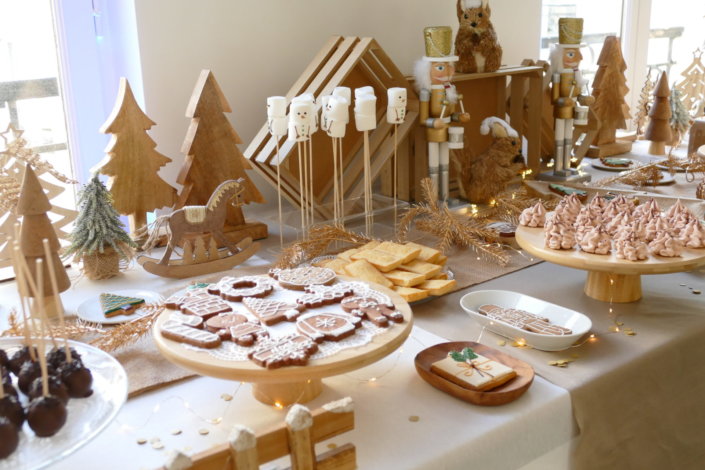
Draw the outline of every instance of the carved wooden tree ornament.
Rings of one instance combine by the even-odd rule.
[[[97,171],[109,177],[108,188],[112,194],[114,207],[121,214],[129,216],[130,229],[133,234],[139,229],[146,225],[146,214],[155,210],[171,206],[175,203],[176,190],[162,179],[158,173],[159,169],[172,160],[156,151],[156,144],[146,132],[155,124],[140,108],[135,99],[127,79],[121,77],[118,95],[114,108],[100,132],[113,135],[106,149],[106,157],[99,163]]]

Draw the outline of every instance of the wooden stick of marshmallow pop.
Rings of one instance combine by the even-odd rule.
[[[398,147],[398,125],[405,122],[407,103],[407,88],[395,87],[387,90],[388,97],[387,118],[387,122],[394,125],[394,145],[393,168],[393,186],[394,216],[395,226],[398,219],[397,209],[398,187],[398,159],[397,155]]]
[[[267,105],[268,127],[270,133],[276,142],[276,157],[277,179],[278,205],[278,217],[280,237],[280,248],[283,248],[283,226],[282,203],[281,176],[280,139],[286,136],[288,132],[286,110],[287,105],[286,98],[281,96],[275,96],[267,98]]]
[[[308,179],[313,175],[309,171],[309,162],[312,166],[310,139],[316,127],[315,109],[313,95],[305,94],[293,99],[291,104],[289,118],[288,140],[297,143],[299,174],[301,217],[302,231],[304,238],[308,238],[308,230],[312,221],[312,203],[309,198],[312,194]]]
[[[351,92],[350,88],[344,87],[338,87],[334,89],[333,94],[322,98],[323,106],[321,122],[323,128],[332,140],[333,152],[333,163],[334,193],[333,208],[335,225],[344,229],[344,199],[345,189],[343,181],[342,139],[345,135],[346,131],[346,127],[349,121],[349,109]]]
[[[371,161],[369,135],[369,131],[375,129],[377,124],[376,119],[376,105],[377,99],[371,86],[355,89],[355,120],[357,130],[364,133],[364,190],[366,234],[369,238],[372,234],[373,216],[372,197],[372,186]]]

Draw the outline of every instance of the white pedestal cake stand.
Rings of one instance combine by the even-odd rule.
[[[159,350],[168,360],[197,374],[229,380],[253,383],[253,396],[260,402],[271,405],[275,404],[284,406],[294,403],[304,403],[313,399],[322,392],[322,378],[342,374],[364,367],[385,357],[401,346],[409,335],[413,325],[413,317],[409,304],[394,292],[379,285],[371,284],[372,288],[388,295],[405,318],[403,323],[390,323],[390,327],[384,332],[373,337],[369,343],[361,347],[346,349],[325,358],[312,360],[305,366],[292,366],[275,369],[265,369],[248,360],[244,361],[229,361],[214,357],[206,351],[198,351],[185,348],[181,344],[165,338],[160,334],[160,326],[170,317],[170,311],[165,311],[157,320],[153,329],[153,335]],[[354,280],[339,277],[339,281]]]
[[[588,271],[588,275],[584,289],[585,294],[592,298],[605,302],[626,303],[637,301],[642,297],[641,275],[665,274],[688,271],[705,265],[705,249],[685,249],[681,257],[669,258],[650,256],[647,260],[635,262],[618,259],[615,254],[605,255],[590,254],[577,250],[553,250],[545,247],[544,228],[531,228],[520,226],[516,232],[516,241],[523,249],[532,255],[555,264]]]

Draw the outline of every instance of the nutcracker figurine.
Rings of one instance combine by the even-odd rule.
[[[416,85],[420,98],[420,124],[426,128],[426,136],[428,144],[428,155],[429,175],[439,189],[439,195],[442,200],[447,200],[449,195],[449,172],[450,148],[463,148],[463,128],[459,126],[452,127],[451,123],[466,122],[470,121],[470,115],[465,112],[462,99],[452,82],[458,57],[451,55],[452,45],[452,28],[445,26],[424,28],[424,34],[426,55],[416,63],[415,70]],[[456,109],[459,104],[460,112]]]
[[[540,179],[578,182],[590,180],[590,176],[571,167],[574,124],[587,124],[587,107],[594,103],[594,97],[582,93],[587,83],[582,77],[579,67],[583,57],[579,48],[587,46],[581,43],[583,32],[583,18],[559,18],[559,43],[555,44],[550,56],[551,66],[551,100],[554,108],[555,130],[555,154],[553,171],[541,175]]]

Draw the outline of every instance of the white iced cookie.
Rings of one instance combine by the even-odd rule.
[[[442,377],[462,387],[480,391],[492,390],[516,377],[516,372],[511,368],[474,352],[471,348],[467,348],[462,351],[452,351],[446,358],[431,365],[431,370]]]

